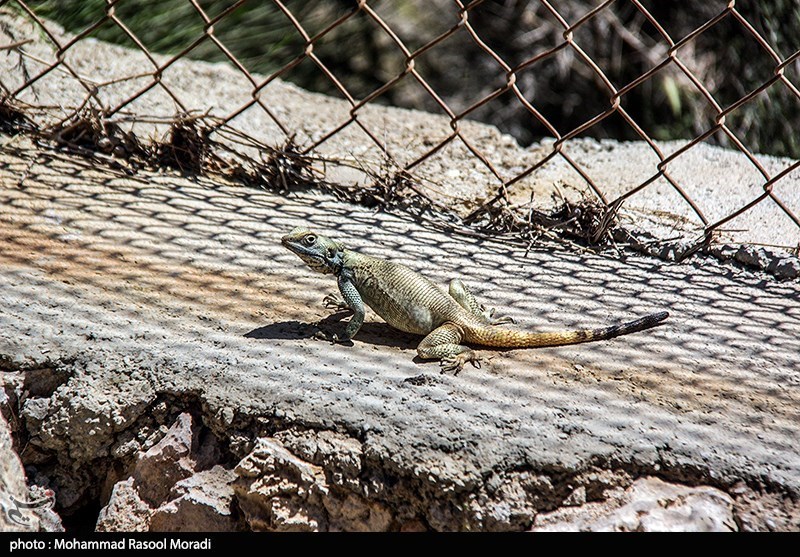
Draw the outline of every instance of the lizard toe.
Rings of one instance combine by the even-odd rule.
[[[512,317],[508,316],[504,316],[494,319],[490,320],[492,325],[515,324],[515,320]]]
[[[324,297],[322,302],[324,306],[329,309],[333,309],[339,311],[343,310],[350,309],[348,305],[340,298],[338,296],[329,294]]]
[[[326,333],[321,330],[317,330],[312,337],[318,340],[322,340],[334,344],[341,341],[339,337],[336,333]]]
[[[443,358],[440,362],[441,370],[442,374],[450,373],[457,374],[463,367],[463,363],[457,355]]]
[[[452,372],[455,375],[462,371],[465,364],[469,362],[476,368],[480,369],[481,365],[481,362],[478,356],[472,351],[467,351],[442,358],[440,362],[442,373],[448,373]]]

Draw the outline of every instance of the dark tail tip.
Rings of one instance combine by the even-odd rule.
[[[604,338],[612,338],[623,335],[641,331],[658,326],[663,321],[670,315],[667,311],[662,311],[645,316],[638,319],[621,325],[617,325],[601,331],[597,336]]]
[[[632,330],[642,330],[658,326],[662,322],[668,318],[669,314],[667,311],[662,311],[648,315],[628,324]]]
[[[661,311],[650,315],[649,318],[653,323],[658,323],[665,320],[669,317],[669,312],[665,311]]]

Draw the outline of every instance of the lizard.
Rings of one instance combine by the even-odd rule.
[[[325,307],[339,311],[350,310],[352,315],[341,338],[335,334],[319,333],[321,337],[335,342],[351,340],[363,325],[366,304],[391,326],[402,331],[424,336],[416,348],[420,359],[440,360],[442,371],[458,374],[468,362],[480,368],[480,357],[464,343],[501,348],[530,348],[559,346],[604,340],[652,328],[666,319],[669,314],[664,310],[629,322],[604,328],[551,332],[529,332],[501,326],[514,321],[507,317],[494,318],[494,310],[485,310],[460,279],[451,280],[447,293],[425,277],[401,264],[356,252],[325,236],[304,228],[296,228],[281,238],[281,244],[295,254],[315,272],[335,275],[342,298],[335,295],[324,296]]]

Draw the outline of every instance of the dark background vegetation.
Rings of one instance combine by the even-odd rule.
[[[775,63],[743,25],[730,15],[678,50],[678,56],[724,109],[774,76]],[[618,0],[576,29],[574,39],[619,89],[660,63],[668,55],[668,44],[631,2]],[[609,90],[574,49],[567,47],[518,73],[517,82],[523,94],[563,135],[609,108]],[[365,97],[404,71],[405,57],[382,28],[361,11],[316,41],[313,51],[356,99]],[[650,137],[661,140],[694,138],[714,126],[715,111],[692,82],[673,63],[623,96],[622,105]],[[305,40],[274,2],[251,0],[232,11],[214,25],[214,34],[249,71],[268,75],[303,55]],[[513,67],[564,42],[562,24],[537,0],[487,0],[469,11],[469,22],[486,45]],[[455,113],[460,113],[505,83],[505,71],[462,29],[415,59],[416,69]],[[780,80],[726,117],[726,123],[749,149],[758,152],[800,158],[800,99]],[[188,0],[118,0],[113,12],[150,50],[161,53],[179,53],[203,35],[205,22]],[[388,0],[369,3],[412,52],[458,24],[457,4],[449,0]],[[800,49],[800,3],[796,0],[755,0],[735,5],[737,9],[784,60]],[[719,0],[653,0],[642,2],[676,43],[724,10],[727,2]],[[470,113],[469,117],[497,125],[525,145],[550,134],[510,92]],[[32,0],[27,5],[76,34],[107,17],[106,0]],[[285,0],[285,4],[312,37],[336,20],[355,10],[355,2],[340,0],[315,1]],[[373,101],[440,112],[437,102],[409,75]],[[308,57],[280,77],[306,88],[342,97],[338,89]],[[619,115],[613,115],[581,134],[588,137],[636,140],[640,137]],[[552,3],[570,25],[599,4],[583,0],[566,0]],[[89,36],[134,47],[133,41],[109,18]],[[222,62],[228,59],[211,40],[205,39],[187,55],[199,59]],[[234,6],[234,0],[198,0],[211,18]],[[800,88],[800,58],[786,68],[786,77]],[[708,140],[726,146],[731,142],[720,132]]]

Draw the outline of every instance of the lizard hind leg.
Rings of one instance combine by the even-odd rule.
[[[425,359],[439,359],[442,369],[442,373],[451,372],[458,374],[466,363],[470,362],[476,367],[480,367],[480,362],[476,353],[467,346],[460,344],[463,338],[463,330],[455,324],[448,322],[436,328],[421,341],[417,348],[419,357]]]
[[[496,325],[514,323],[513,318],[506,316],[493,318],[494,313],[494,309],[486,309],[483,305],[479,303],[471,292],[461,280],[457,279],[453,279],[449,285],[449,294],[458,304],[485,324]]]

